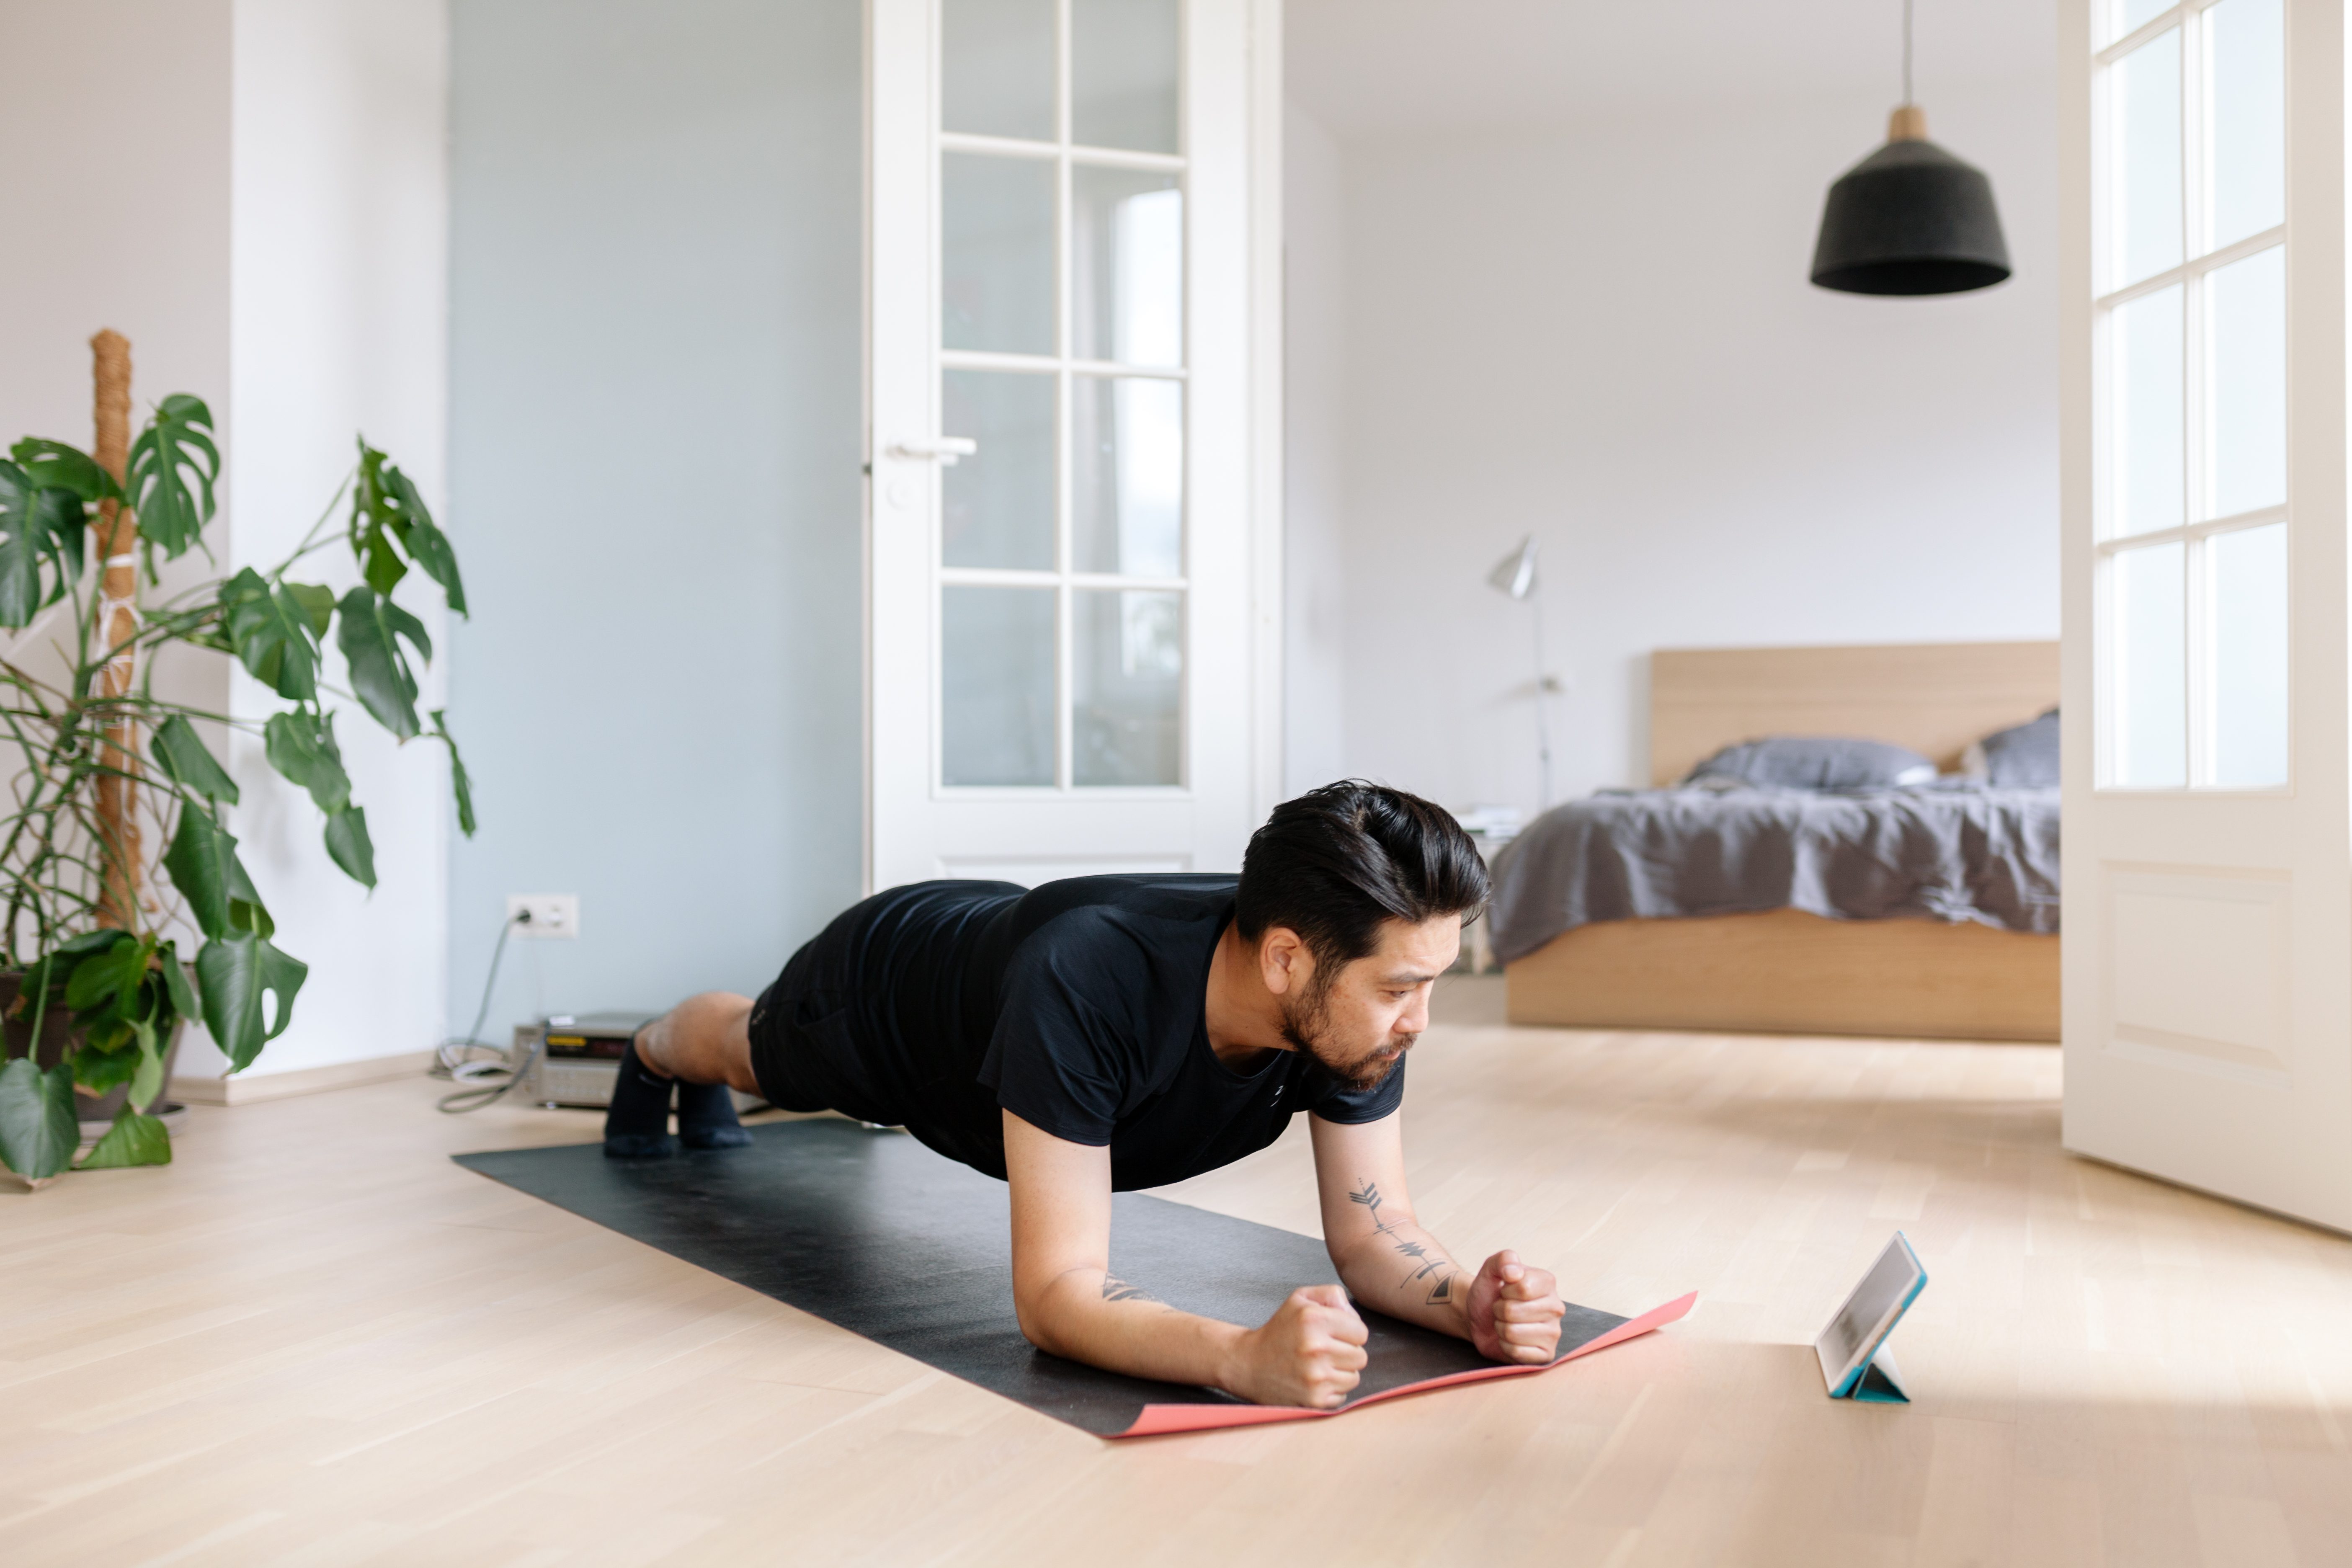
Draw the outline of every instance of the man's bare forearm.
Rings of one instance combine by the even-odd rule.
[[[1244,1331],[1235,1325],[1182,1311],[1158,1300],[1145,1290],[1098,1269],[1076,1268],[1054,1279],[1022,1315],[1024,1331],[1039,1348],[1068,1359],[1129,1374],[1235,1392],[1234,1352]]]
[[[1360,1305],[1459,1337],[1469,1337],[1467,1300],[1472,1277],[1411,1214],[1397,1214],[1374,1183],[1360,1180],[1349,1194],[1350,1201],[1365,1210],[1373,1228],[1342,1256],[1335,1258],[1344,1282]]]

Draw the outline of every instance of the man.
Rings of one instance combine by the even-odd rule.
[[[1256,1403],[1335,1407],[1358,1383],[1368,1333],[1349,1300],[1465,1338],[1495,1361],[1543,1363],[1555,1353],[1563,1310],[1550,1274],[1502,1251],[1466,1270],[1415,1220],[1405,1180],[1400,1121],[1404,1056],[1426,1025],[1431,987],[1457,954],[1462,919],[1483,907],[1490,889],[1478,851],[1448,813],[1397,790],[1347,781],[1280,805],[1248,845],[1241,876],[1093,876],[1023,889],[990,882],[932,882],[892,889],[855,906],[800,951],[758,1002],[716,992],[693,997],[642,1031],[624,1060],[607,1126],[606,1153],[627,1159],[668,1153],[667,1105],[676,1080],[681,1140],[705,1149],[745,1142],[723,1085],[798,1111],[826,1110],[906,1130],[934,1150],[1010,1183],[1014,1302],[1024,1335],[1046,1352],[1138,1376],[1219,1388]],[[1300,1110],[1308,1113],[1327,1245],[1344,1284],[1299,1288],[1265,1324],[1248,1329],[1175,1310],[1107,1270],[1113,1191],[1171,1184],[1265,1148]]]

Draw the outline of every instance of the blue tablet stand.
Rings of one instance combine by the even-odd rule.
[[[1908,1395],[1899,1383],[1899,1375],[1890,1352],[1883,1342],[1855,1377],[1851,1380],[1844,1393],[1833,1396],[1862,1402],[1883,1403],[1909,1403]]]

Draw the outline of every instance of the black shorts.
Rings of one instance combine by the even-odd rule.
[[[830,927],[793,953],[779,976],[755,1001],[748,1024],[751,1062],[764,1099],[780,1109],[800,1112],[833,1110],[867,1121],[898,1124],[866,1083],[856,1081],[856,1054],[847,1032],[845,983],[836,931]]]
[[[903,1083],[876,1070],[863,1058],[852,1014],[856,1001],[853,961],[861,906],[853,908],[793,955],[778,978],[755,1002],[748,1024],[751,1064],[764,1100],[780,1109],[799,1112],[831,1110],[871,1124],[904,1128],[929,1147],[1001,1180],[1004,1174],[1001,1121],[993,1090],[961,1074],[927,1082]]]

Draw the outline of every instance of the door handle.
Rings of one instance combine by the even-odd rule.
[[[962,457],[976,455],[979,446],[974,438],[945,437],[934,440],[900,441],[890,446],[886,455],[899,459],[937,462],[941,467],[954,467]]]

